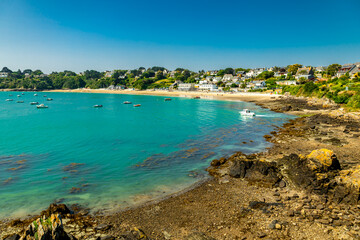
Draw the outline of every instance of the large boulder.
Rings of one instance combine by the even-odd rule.
[[[41,215],[46,217],[50,217],[53,214],[60,214],[61,216],[65,216],[66,214],[70,214],[71,212],[68,207],[64,204],[58,204],[52,203],[54,204],[50,204],[49,208],[46,210],[41,212]]]
[[[359,164],[356,168],[347,170],[340,171],[340,175],[336,178],[338,185],[335,187],[333,195],[333,200],[338,203],[358,204],[357,203],[360,198],[360,166]]]
[[[210,167],[206,170],[210,173],[209,174],[215,177],[222,177],[226,175],[236,178],[246,178],[249,182],[253,182],[260,183],[264,185],[273,186],[278,183],[281,179],[277,166],[275,162],[269,162],[258,158],[258,156],[254,154],[250,155],[246,155],[240,152],[233,155],[226,159],[213,160]]]
[[[281,159],[278,160],[278,165],[285,180],[289,185],[296,188],[303,189],[319,194],[326,194],[329,190],[333,188],[335,183],[334,179],[336,172],[332,171],[324,172],[323,168],[320,164],[321,161],[317,162],[317,158],[311,158],[300,156],[296,154],[292,154],[288,156],[285,156]],[[315,155],[311,155],[314,157]]]
[[[67,234],[64,230],[62,223],[61,216],[58,214],[52,214],[49,218],[43,217],[44,218],[39,218],[32,222],[27,228],[24,233],[21,237],[20,240],[69,240],[74,239],[72,236]]]
[[[326,149],[320,149],[312,151],[307,157],[309,166],[313,171],[318,172],[324,172],[332,170],[339,170],[340,168],[340,164],[336,156],[333,151]]]

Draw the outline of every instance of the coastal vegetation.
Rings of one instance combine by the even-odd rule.
[[[327,98],[339,104],[344,104],[350,108],[360,108],[360,76],[358,72],[350,76],[348,72],[340,75],[336,74],[343,68],[340,64],[332,64],[327,67],[316,68],[311,66],[304,66],[300,64],[295,64],[284,67],[276,67],[259,69],[231,68],[230,67],[218,70],[208,71],[201,70],[197,72],[182,68],[177,68],[171,71],[163,67],[155,66],[147,69],[143,67],[131,70],[117,70],[101,72],[94,70],[89,70],[79,73],[66,70],[62,72],[53,72],[49,74],[45,74],[40,70],[33,70],[29,69],[13,71],[5,66],[0,72],[0,89],[23,89],[36,90],[69,89],[85,88],[96,89],[103,88],[122,89],[131,88],[140,90],[151,89],[162,89],[177,88],[177,83],[204,84],[213,84],[220,91],[226,92],[235,91],[264,92],[277,92],[287,93],[291,95],[323,98]]]

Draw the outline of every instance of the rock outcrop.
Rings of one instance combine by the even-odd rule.
[[[244,178],[250,182],[272,187],[273,186],[282,187],[289,186],[296,189],[303,190],[320,195],[323,195],[337,203],[357,204],[360,199],[360,164],[357,169],[341,171],[341,167],[339,161],[333,151],[326,149],[316,149],[306,156],[294,154],[288,155],[274,161],[270,162],[264,160],[258,155],[254,154],[250,155],[246,155],[242,153],[237,153],[228,158],[222,158],[218,160],[213,160],[210,167],[207,170],[211,175],[217,178],[221,178],[227,175],[236,178]]]
[[[43,218],[39,218],[30,224],[20,238],[20,240],[68,240],[75,239],[75,238],[65,232],[63,226],[61,218],[62,217],[58,214],[50,214],[52,215],[48,219],[44,216]]]

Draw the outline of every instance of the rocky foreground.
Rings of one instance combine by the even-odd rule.
[[[263,136],[269,141],[273,143],[273,147],[262,153],[249,155],[237,153],[229,157],[214,160],[207,170],[213,178],[185,193],[171,196],[167,199],[109,215],[90,215],[86,209],[53,204],[38,216],[24,220],[16,220],[0,223],[0,238],[7,239],[183,239],[196,240],[219,239],[360,239],[360,165],[359,161],[360,151],[360,122],[356,114],[346,113],[330,103],[301,99],[284,98],[274,100],[262,105],[276,111],[287,112],[303,116],[289,122],[270,135]]]

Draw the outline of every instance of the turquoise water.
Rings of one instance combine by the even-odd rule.
[[[164,101],[165,97],[106,94],[64,93],[38,93],[38,97],[29,91],[19,97],[17,92],[0,92],[0,218],[15,217],[35,213],[45,208],[54,201],[61,201],[67,204],[77,203],[95,210],[110,211],[136,204],[180,190],[206,177],[205,169],[211,160],[240,151],[247,153],[260,152],[270,145],[262,137],[292,117],[286,115],[272,112],[250,103],[182,98],[172,98],[172,101]],[[243,118],[237,113],[245,107],[257,113],[259,117]],[[39,109],[29,104],[34,100],[50,106],[46,109]],[[123,104],[123,100],[141,104],[139,108]],[[44,94],[55,100],[46,102]],[[96,104],[102,104],[104,108],[92,108]],[[4,100],[8,98],[13,98],[12,103]],[[16,103],[19,99],[25,103]]]

